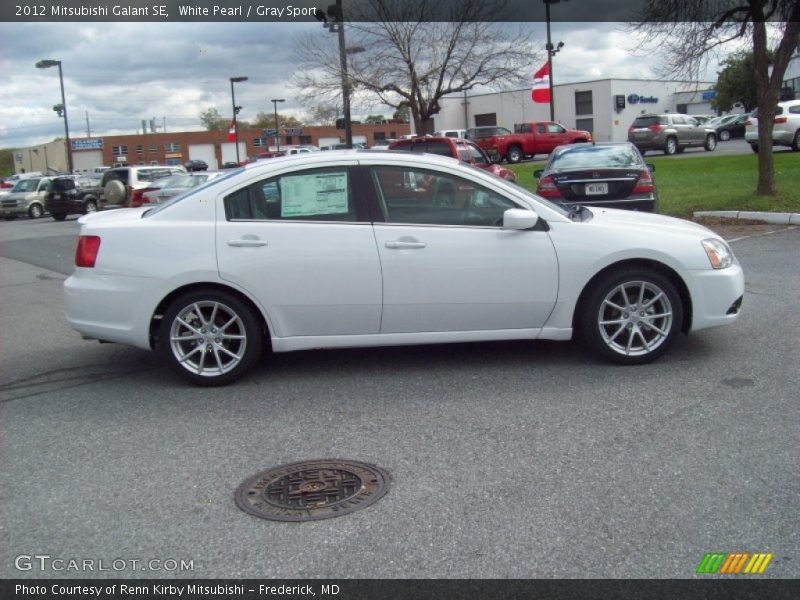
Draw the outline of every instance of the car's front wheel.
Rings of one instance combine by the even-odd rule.
[[[521,149],[515,146],[508,149],[506,157],[508,163],[513,164],[519,163],[522,160],[523,156]]]
[[[793,140],[790,146],[791,150],[795,152],[800,151],[800,129],[798,129],[795,133]]]
[[[677,153],[678,147],[677,140],[673,137],[668,137],[665,143],[664,152],[667,155],[673,155]]]
[[[83,210],[84,214],[87,214],[97,212],[97,205],[95,201],[93,200],[87,200],[84,204]]]
[[[32,219],[36,219],[40,218],[43,214],[43,208],[41,204],[37,203],[32,203],[28,210],[28,216]]]
[[[174,300],[165,313],[160,328],[159,349],[164,358],[178,375],[195,384],[205,386],[225,385],[241,377],[253,366],[260,355],[263,347],[263,335],[260,319],[252,308],[234,295],[225,291],[209,290],[186,293]]]
[[[597,354],[613,362],[624,364],[643,364],[654,360],[666,352],[681,328],[683,317],[683,307],[675,287],[667,278],[655,271],[644,269],[625,269],[617,272],[606,278],[592,290],[582,308],[582,332],[590,348]]]
[[[704,145],[705,151],[714,151],[717,145],[717,140],[715,135],[709,134],[706,138]]]

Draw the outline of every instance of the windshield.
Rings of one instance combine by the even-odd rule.
[[[612,146],[574,145],[552,154],[546,169],[547,170],[610,168],[620,168],[639,167],[643,164],[635,149],[628,145]]]
[[[27,192],[36,191],[39,183],[40,179],[36,178],[30,178],[21,180],[13,187],[12,192]]]
[[[222,176],[210,179],[198,186],[190,189],[186,192],[175,197],[166,202],[143,213],[143,217],[148,217],[158,213],[167,208],[187,198],[192,196],[196,193],[216,185],[244,172],[245,168],[237,168]]]

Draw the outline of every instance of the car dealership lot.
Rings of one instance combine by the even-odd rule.
[[[71,269],[76,224],[72,217],[60,224],[49,220],[0,222],[0,282],[2,454],[0,481],[4,539],[0,554],[3,577],[78,576],[86,573],[14,569],[15,556],[41,554],[65,558],[194,560],[192,572],[159,572],[156,576],[399,577],[691,577],[707,551],[767,551],[775,554],[765,576],[798,577],[800,434],[797,383],[800,229],[738,240],[732,245],[745,270],[747,289],[741,318],[732,326],[680,338],[672,352],[647,366],[622,368],[602,363],[573,343],[523,342],[288,353],[264,359],[246,379],[223,389],[200,389],[181,382],[153,355],[131,348],[82,341],[64,322],[61,283]],[[245,478],[272,466],[312,458],[343,458],[376,463],[394,477],[388,494],[371,508],[339,518],[302,524],[260,521],[236,509],[232,492]],[[153,572],[88,572],[90,576],[153,576]]]

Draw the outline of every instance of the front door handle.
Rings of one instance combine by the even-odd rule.
[[[226,243],[230,246],[235,247],[260,247],[267,246],[269,242],[260,239],[255,236],[244,236],[243,238],[230,240]]]
[[[425,248],[427,245],[423,242],[391,241],[387,241],[385,244],[386,248],[393,249],[418,249]]]

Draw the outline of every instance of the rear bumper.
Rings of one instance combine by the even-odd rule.
[[[649,195],[639,195],[621,199],[587,200],[583,199],[572,202],[568,201],[561,202],[560,204],[568,209],[578,205],[591,208],[595,207],[602,208],[611,208],[656,213],[658,208],[658,200],[656,196],[648,194]]]

